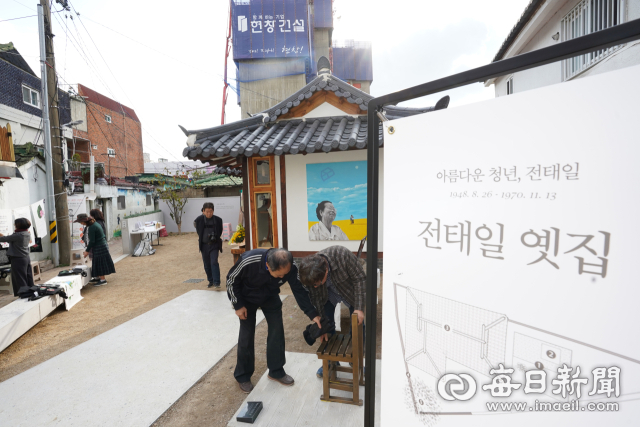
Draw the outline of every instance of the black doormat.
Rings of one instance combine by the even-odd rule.
[[[183,282],[184,283],[198,283],[203,281],[206,279],[189,279]]]

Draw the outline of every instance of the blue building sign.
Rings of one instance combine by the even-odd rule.
[[[306,0],[232,0],[233,50],[234,60],[264,58],[301,57],[310,57],[309,28],[309,12]]]
[[[314,16],[315,28],[333,28],[333,19],[332,0],[314,0]]]

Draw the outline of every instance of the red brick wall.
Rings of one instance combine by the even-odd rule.
[[[122,178],[144,172],[143,146],[142,141],[141,124],[133,119],[124,116],[121,112],[113,111],[92,102],[86,101],[88,138],[91,144],[99,147],[93,150],[95,161],[104,163],[106,173],[114,177]],[[113,148],[116,152],[116,157],[107,156],[108,148]],[[111,115],[111,123],[106,122],[105,115]]]

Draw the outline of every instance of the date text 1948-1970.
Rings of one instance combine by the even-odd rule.
[[[510,200],[517,199],[538,199],[551,201],[556,200],[556,192],[533,192],[529,193],[523,192],[505,192],[483,191],[461,191],[459,192],[450,192],[450,198],[468,198],[491,199],[506,199]]]

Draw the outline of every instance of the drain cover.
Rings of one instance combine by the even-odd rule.
[[[184,283],[198,283],[204,281],[204,279],[189,279],[183,282]]]

